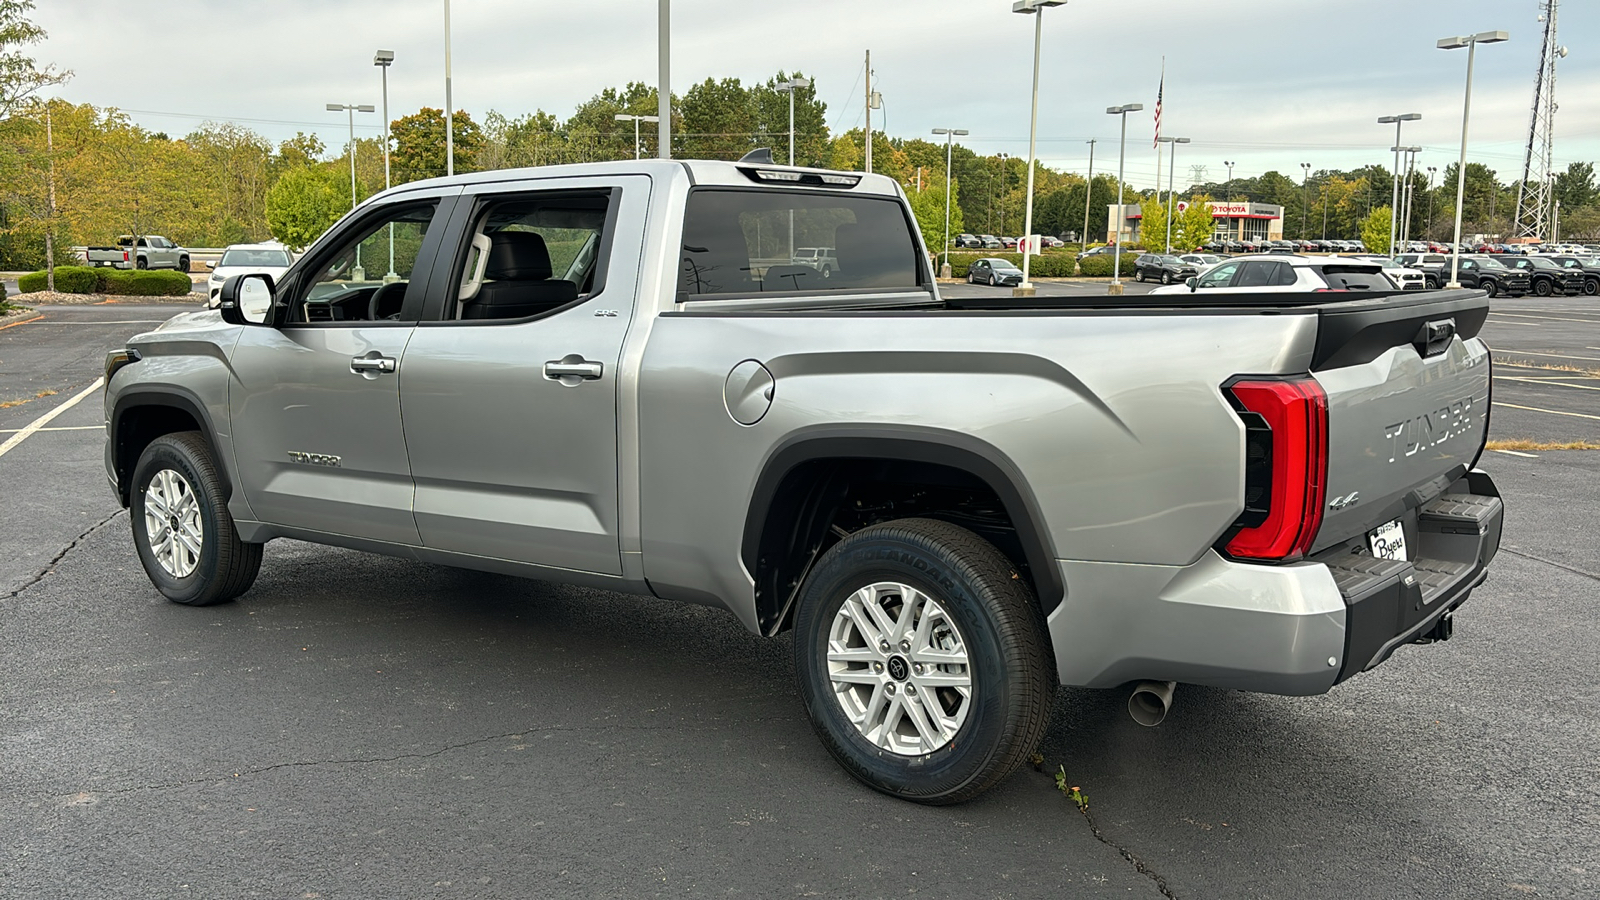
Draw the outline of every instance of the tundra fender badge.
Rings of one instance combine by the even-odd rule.
[[[286,451],[290,459],[294,463],[332,467],[342,467],[342,457],[335,455],[312,453],[297,451]]]
[[[1355,504],[1359,499],[1359,492],[1352,492],[1345,496],[1332,498],[1327,504],[1329,509],[1337,511],[1342,510]]]

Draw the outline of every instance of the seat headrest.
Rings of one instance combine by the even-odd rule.
[[[496,280],[542,280],[551,278],[552,267],[548,251],[542,237],[537,233],[518,231],[501,231],[491,235],[491,247],[485,272],[485,277]]]

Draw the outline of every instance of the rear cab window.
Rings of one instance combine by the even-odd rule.
[[[1346,290],[1393,290],[1394,286],[1380,269],[1352,266],[1329,265],[1322,268],[1322,275],[1330,288]]]
[[[926,267],[902,205],[895,198],[842,192],[704,187],[691,191],[686,205],[677,292],[677,301],[842,296],[869,293],[928,292]]]

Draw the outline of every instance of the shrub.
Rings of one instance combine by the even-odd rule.
[[[112,270],[106,275],[104,291],[109,294],[132,296],[184,296],[192,291],[193,283],[188,276],[180,272],[163,270]]]
[[[1030,277],[1069,277],[1075,274],[1076,262],[1073,253],[1062,249],[1045,251],[1033,257],[1029,267]],[[981,258],[1006,259],[1020,268],[1022,264],[1022,256],[1019,252],[979,252],[951,253],[950,258],[953,277],[967,278],[970,263]]]
[[[1080,260],[1078,265],[1085,276],[1100,277],[1110,277],[1113,267],[1113,254],[1102,254]],[[1120,274],[1124,277],[1132,276],[1135,272],[1135,261],[1139,254],[1135,252],[1130,253],[1125,249],[1121,256]]]
[[[83,266],[57,266],[54,272],[57,292],[81,294],[95,293],[101,289],[103,279],[102,270]],[[19,292],[26,293],[47,290],[47,273],[42,270],[18,277]]]

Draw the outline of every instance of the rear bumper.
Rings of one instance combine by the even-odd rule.
[[[1415,548],[1412,562],[1380,560],[1344,544],[1305,562],[1279,566],[1236,562],[1209,551],[1192,565],[1182,567],[1058,560],[1067,596],[1047,619],[1062,684],[1107,688],[1137,680],[1165,680],[1285,695],[1321,694],[1349,676],[1380,664],[1401,645],[1416,640],[1462,603],[1483,578],[1498,547],[1503,509],[1494,484],[1485,473],[1473,472],[1444,495],[1407,515],[1407,546]]]

